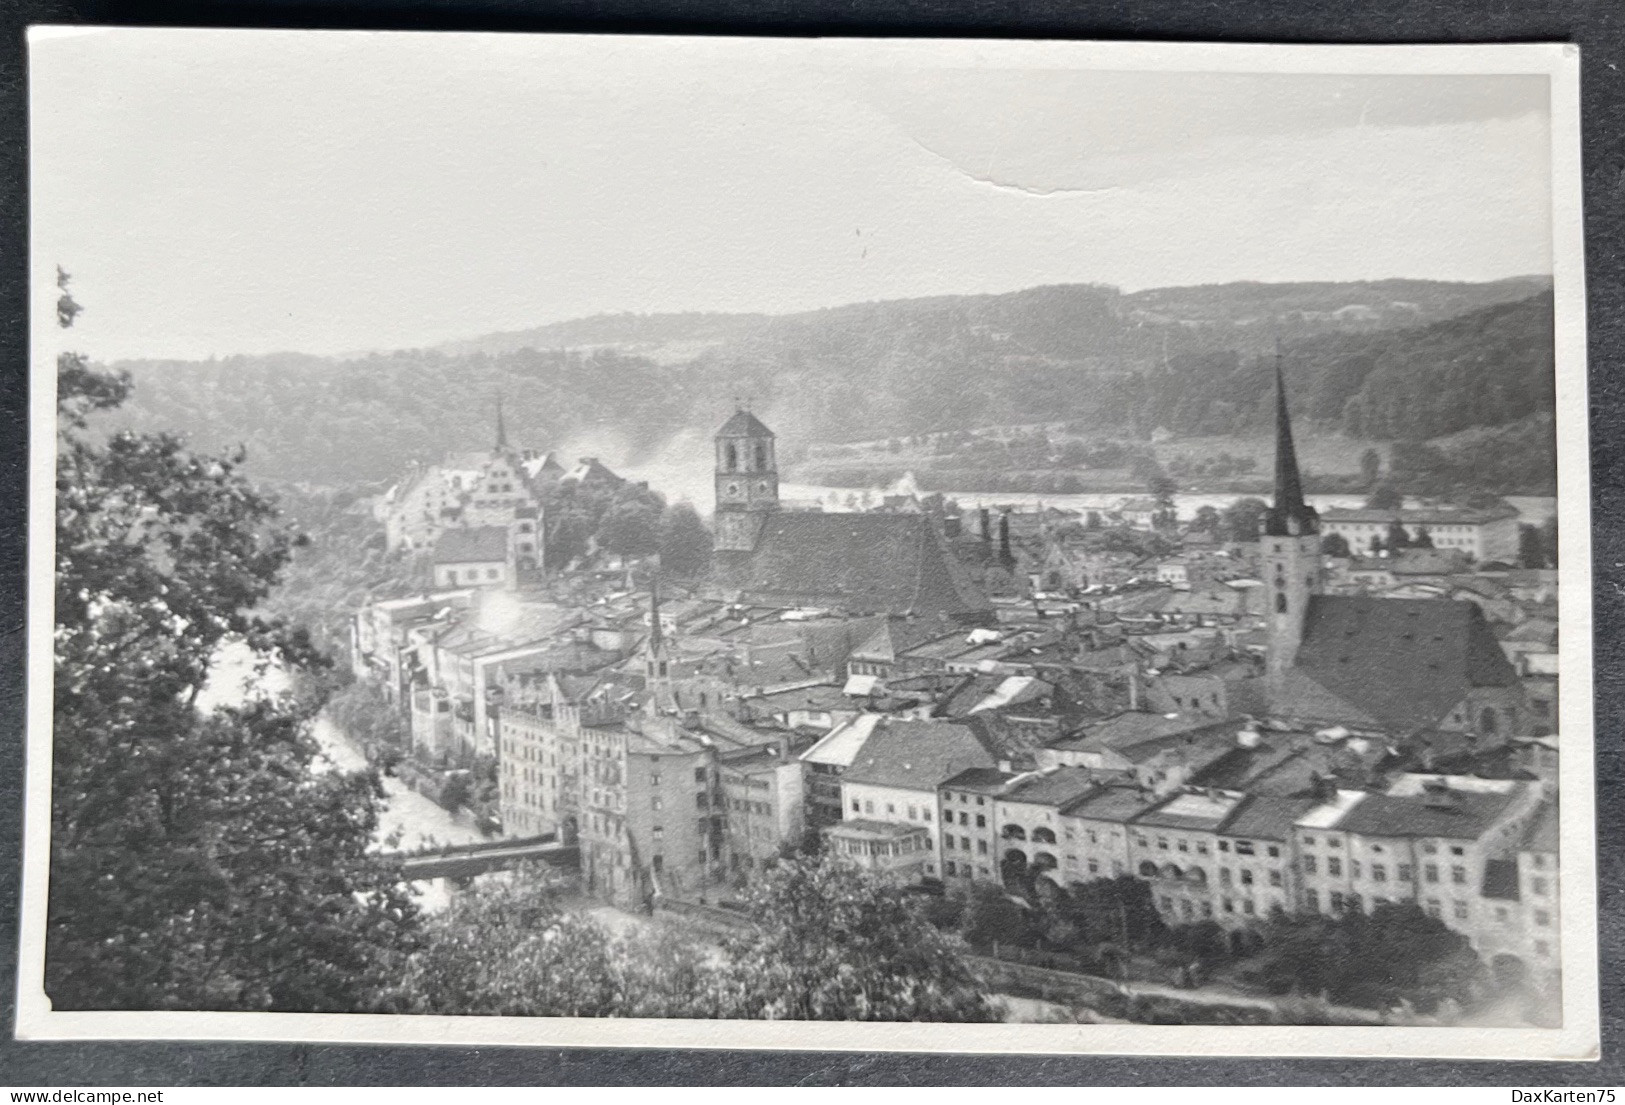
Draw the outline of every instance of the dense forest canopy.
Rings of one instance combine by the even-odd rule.
[[[294,354],[231,357],[203,362],[126,362],[137,387],[121,418],[130,428],[178,427],[203,449],[246,444],[257,473],[282,479],[334,484],[391,478],[407,462],[483,445],[492,435],[492,399],[502,394],[514,434],[526,444],[589,452],[635,462],[683,431],[709,433],[735,396],[747,396],[787,443],[780,455],[793,460],[796,446],[1000,425],[1069,421],[1095,427],[1101,437],[1247,434],[1267,425],[1277,340],[1296,412],[1308,425],[1366,440],[1420,440],[1526,423],[1553,410],[1552,304],[1548,280],[1529,278],[1478,284],[1394,281],[1334,284],[1240,284],[1124,293],[1094,285],[1049,286],[1008,294],[865,303],[787,316],[723,315],[604,316],[430,349],[373,354],[342,360]]]

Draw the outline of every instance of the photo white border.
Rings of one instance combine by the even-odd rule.
[[[855,66],[998,67],[1341,74],[1545,74],[1551,79],[1552,209],[1560,556],[1560,764],[1562,1029],[1273,1026],[1024,1025],[525,1018],[323,1014],[53,1011],[43,989],[50,822],[55,448],[54,294],[49,286],[33,289],[27,653],[27,762],[16,1037],[25,1040],[205,1040],[441,1045],[949,1052],[963,1053],[1593,1060],[1599,1058],[1590,525],[1578,47],[1566,44],[1374,46],[873,39],[790,39],[660,36],[532,36],[540,50],[616,52],[658,64],[672,52],[724,62],[747,50],[759,59]],[[149,36],[424,34],[391,32],[47,27],[30,28],[29,43],[83,33]],[[436,37],[516,38],[443,32]]]

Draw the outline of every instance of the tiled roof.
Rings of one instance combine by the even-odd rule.
[[[1148,809],[1153,802],[1148,793],[1136,787],[1124,786],[1106,786],[1063,810],[1063,815],[1077,818],[1121,823],[1131,820]]]
[[[877,726],[843,777],[843,781],[933,791],[945,780],[970,767],[995,767],[995,757],[971,727],[949,722],[888,719]]]
[[[797,512],[775,512],[766,519],[754,553],[726,555],[714,559],[717,584],[739,592],[746,601],[768,604],[832,607],[855,613],[981,615],[992,609],[985,596],[971,583],[945,546],[928,515]]]
[[[1220,830],[1225,836],[1282,841],[1288,839],[1296,822],[1318,803],[1316,799],[1249,795],[1238,806]]]
[[[840,836],[887,840],[904,837],[918,833],[923,834],[928,832],[926,826],[897,822],[890,822],[871,819],[851,819],[841,821],[830,827],[829,832]]]
[[[1063,767],[1024,778],[1002,797],[1007,801],[1049,806],[1064,807],[1098,788],[1092,772],[1087,769],[1075,767]]]
[[[1014,773],[1005,772],[994,768],[977,767],[967,769],[940,783],[940,789],[989,794],[996,794],[1011,780],[1018,776]]]
[[[1136,824],[1154,827],[1216,830],[1232,813],[1241,799],[1233,794],[1212,796],[1202,793],[1186,793],[1175,796],[1136,819]]]
[[[1213,720],[1197,715],[1180,713],[1173,716],[1139,711],[1129,711],[1090,725],[1071,737],[1052,743],[1050,747],[1062,750],[1085,750],[1099,748],[1123,748],[1166,736],[1191,732],[1211,726]]]
[[[1382,599],[1363,596],[1313,596],[1309,608],[1304,639],[1296,657],[1295,671],[1390,729],[1409,730],[1435,726],[1476,687],[1514,686],[1518,678],[1477,605],[1466,601],[1414,599]]]
[[[887,617],[873,634],[851,653],[854,658],[893,661],[902,653],[921,644],[949,635],[963,639],[964,629],[937,618],[893,618]]]
[[[764,437],[771,438],[776,435],[750,412],[739,409],[728,419],[717,433],[718,437]]]
[[[1546,801],[1532,820],[1521,844],[1521,850],[1533,852],[1558,853],[1560,844],[1558,806],[1555,801]]]
[[[506,561],[508,551],[508,534],[505,528],[498,526],[449,529],[440,536],[434,548],[434,562],[439,564]]]
[[[1431,837],[1476,840],[1507,807],[1513,796],[1508,793],[1486,793],[1450,790],[1438,800],[1423,796],[1369,795],[1337,822],[1336,830],[1380,837]]]

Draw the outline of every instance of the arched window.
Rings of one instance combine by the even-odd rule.
[[[1139,866],[1139,874],[1143,877],[1151,878],[1157,876],[1157,868],[1154,862],[1148,860],[1142,862]]]
[[[755,457],[757,470],[765,470],[768,468],[767,447],[765,443],[759,442],[755,448]]]
[[[1288,601],[1284,592],[1278,592],[1276,596],[1276,613],[1288,613]]]
[[[725,458],[725,470],[731,472],[737,470],[738,464],[738,456],[736,446],[730,443],[726,445],[724,450]]]

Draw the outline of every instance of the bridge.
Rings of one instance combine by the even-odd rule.
[[[560,842],[553,833],[538,837],[514,838],[454,846],[408,854],[399,854],[405,878],[412,881],[440,878],[469,878],[494,871],[509,869],[530,862],[544,862],[556,868],[574,870],[579,866],[579,845]]]

